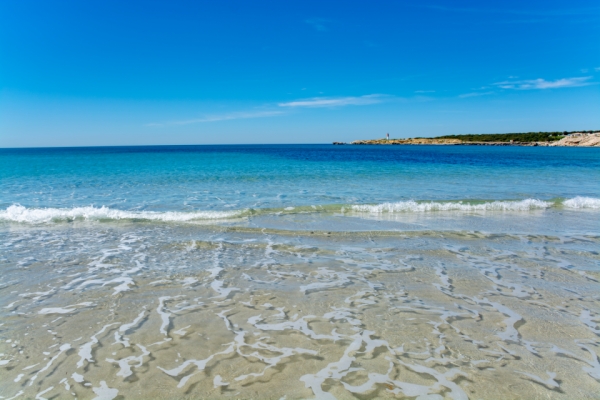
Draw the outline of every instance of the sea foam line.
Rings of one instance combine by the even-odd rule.
[[[100,207],[89,206],[85,207],[63,208],[28,208],[17,204],[9,206],[6,210],[0,211],[0,220],[6,220],[14,222],[31,223],[45,223],[54,221],[82,219],[89,220],[96,220],[107,219],[111,220],[130,219],[137,219],[169,222],[171,221],[182,222],[198,220],[223,219],[235,217],[241,215],[243,211],[205,211],[183,212],[168,211],[166,212],[142,211],[127,211],[109,208],[104,206]]]
[[[568,208],[579,209],[585,208],[590,209],[600,209],[600,198],[596,198],[588,197],[577,196],[577,197],[563,201],[563,206]]]
[[[188,212],[170,211],[131,211],[112,209],[105,206],[99,207],[92,206],[68,208],[28,208],[18,204],[10,205],[6,210],[0,210],[0,220],[23,223],[44,223],[75,220],[79,219],[86,220],[145,220],[169,222],[188,222],[204,220],[217,220],[248,216],[252,214],[279,214],[284,209],[273,209],[251,210],[247,209],[230,211],[192,211]],[[480,211],[524,211],[562,207],[569,209],[600,209],[600,198],[577,196],[571,199],[546,201],[537,199],[485,201],[417,201],[413,200],[394,202],[388,202],[374,205],[362,204],[347,206],[340,206],[342,212],[349,209],[355,212],[363,212],[375,214],[390,213],[416,213],[446,211],[471,212]],[[328,209],[328,205],[309,210],[298,206],[300,212],[321,212]],[[340,212],[339,208],[331,208],[332,211]]]
[[[545,209],[554,206],[553,202],[544,201],[535,199],[527,199],[518,201],[496,201],[480,203],[452,202],[419,202],[411,200],[391,203],[391,202],[374,205],[355,205],[351,207],[353,211],[376,213],[418,212],[445,211],[524,211],[536,209]]]
[[[448,202],[440,202],[428,201],[424,202],[411,200],[407,201],[393,202],[389,202],[373,205],[353,205],[350,210],[358,212],[364,212],[376,214],[389,213],[399,213],[445,211],[459,211],[463,212],[484,211],[526,211],[540,209],[546,209],[558,206],[573,209],[600,209],[600,198],[584,197],[578,196],[574,198],[562,201],[546,201],[535,199],[528,199],[511,201],[469,202],[458,201]]]

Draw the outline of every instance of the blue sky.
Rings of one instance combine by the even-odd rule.
[[[318,143],[382,137],[389,131],[391,137],[434,136],[444,134],[600,129],[600,3],[596,1],[426,1],[420,2],[386,1],[189,1],[47,1],[7,0],[0,2],[0,147],[171,144],[262,143]]]

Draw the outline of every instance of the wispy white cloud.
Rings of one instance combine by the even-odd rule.
[[[284,111],[274,110],[272,111],[241,112],[237,112],[225,114],[210,115],[202,118],[166,122],[162,123],[150,123],[145,125],[149,127],[154,127],[178,125],[186,125],[198,123],[216,122],[221,121],[241,119],[245,119],[269,117],[280,115],[284,113]]]
[[[491,91],[488,91],[484,92],[474,92],[462,94],[457,97],[461,98],[465,98],[482,96],[494,94],[496,92]]]
[[[436,91],[434,90],[418,90],[413,93],[433,93]]]
[[[328,29],[325,25],[329,20],[321,18],[311,18],[304,21],[304,22],[312,26],[315,30],[320,31],[327,31]]]
[[[518,80],[516,81],[512,80],[494,83],[494,85],[503,89],[529,90],[544,89],[550,89],[587,86],[595,83],[588,81],[593,77],[589,76],[586,77],[564,78],[552,81],[548,81],[544,79],[526,80]]]
[[[379,94],[370,94],[372,95],[367,95],[355,97],[317,97],[292,101],[290,102],[278,103],[278,107],[296,108],[300,108],[337,107],[352,105],[366,105],[375,104],[383,102],[386,98],[390,98],[392,96],[388,96]]]
[[[596,71],[600,71],[600,67],[597,67],[593,69]]]
[[[373,94],[355,97],[316,97],[279,103],[275,106],[274,104],[264,104],[261,110],[241,112],[234,112],[222,114],[207,115],[200,118],[145,124],[148,127],[156,127],[186,125],[200,123],[204,123],[233,120],[272,117],[286,114],[295,108],[332,108],[353,105],[365,105],[381,103],[386,100],[398,98],[389,95],[377,94]]]

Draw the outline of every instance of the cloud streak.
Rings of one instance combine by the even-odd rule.
[[[245,119],[269,117],[280,115],[284,113],[283,111],[276,110],[272,111],[243,112],[228,113],[230,114],[211,115],[201,118],[161,123],[152,123],[146,124],[146,126],[153,127],[172,125],[186,125],[198,123],[202,123],[223,121],[241,119]]]
[[[459,95],[458,97],[461,98],[465,98],[476,97],[494,94],[496,92],[490,91],[486,91],[488,92],[473,92]]]
[[[334,107],[339,107],[351,105],[367,105],[380,103],[384,101],[387,96],[378,94],[374,94],[370,95],[367,95],[356,97],[351,96],[347,97],[317,97],[281,103],[277,103],[279,107],[290,108],[311,108]]]
[[[526,90],[536,90],[551,89],[586,86],[594,84],[595,83],[589,81],[592,77],[590,76],[584,77],[564,78],[552,81],[548,81],[544,79],[527,80],[505,81],[493,84],[503,89]]]
[[[184,125],[244,119],[261,118],[271,117],[288,114],[294,109],[309,108],[333,108],[354,105],[354,106],[367,105],[381,103],[388,99],[394,98],[393,96],[380,94],[372,94],[371,95],[338,97],[315,97],[306,99],[302,99],[278,103],[276,106],[272,104],[265,104],[260,111],[234,112],[224,114],[208,115],[201,118],[188,119],[184,120],[144,124],[148,127],[179,126]]]

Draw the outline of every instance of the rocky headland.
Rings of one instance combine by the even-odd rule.
[[[500,141],[488,141],[462,140],[458,138],[419,138],[397,139],[385,139],[359,140],[351,142],[352,145],[458,145],[481,146],[536,146],[553,147],[557,146],[572,147],[600,147],[600,132],[587,133],[575,132],[567,135],[557,140],[537,141],[520,141],[516,140]],[[333,144],[339,145],[347,143],[341,142],[334,142]]]

